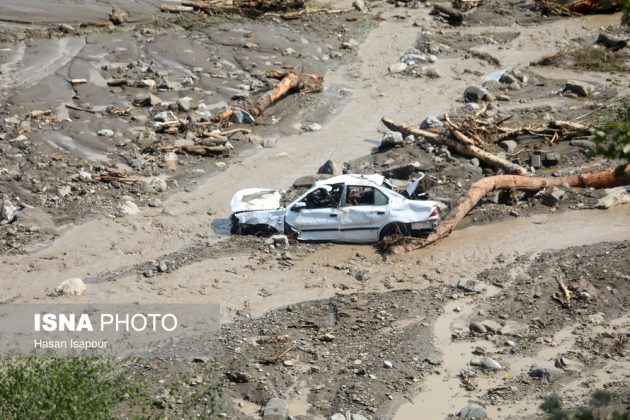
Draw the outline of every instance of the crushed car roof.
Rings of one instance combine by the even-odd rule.
[[[323,180],[317,181],[315,183],[316,186],[323,185],[332,185],[342,183],[359,186],[372,186],[376,185],[378,186],[382,185],[385,181],[385,177],[383,175],[375,174],[368,175],[350,174],[346,174],[337,176]]]

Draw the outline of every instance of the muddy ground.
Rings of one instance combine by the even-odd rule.
[[[442,181],[429,191],[446,213],[474,180],[502,172],[422,138],[408,138],[394,147],[383,146],[382,116],[413,125],[447,113],[455,122],[473,118],[488,124],[537,128],[555,120],[572,120],[593,129],[614,116],[630,90],[628,47],[609,53],[604,67],[596,40],[600,31],[625,40],[630,34],[618,26],[619,14],[565,18],[541,16],[528,1],[487,1],[470,12],[465,24],[457,27],[431,14],[430,4],[368,2],[369,13],[356,12],[347,1],[318,5],[318,11],[349,9],[344,12],[307,14],[293,21],[267,15],[255,20],[229,15],[159,14],[159,2],[62,4],[52,11],[36,0],[0,7],[0,58],[0,188],[5,202],[22,210],[0,226],[2,303],[50,300],[49,291],[68,277],[81,277],[89,288],[85,296],[55,298],[60,302],[187,302],[221,304],[223,355],[215,357],[220,367],[191,385],[179,383],[182,395],[227,377],[221,407],[227,418],[259,418],[271,397],[284,400],[293,418],[327,418],[338,412],[386,419],[445,418],[471,403],[481,404],[490,418],[535,418],[544,395],[557,391],[569,406],[581,405],[596,388],[611,389],[626,408],[630,405],[627,353],[630,216],[628,204],[602,211],[600,201],[609,192],[584,189],[489,194],[464,220],[456,232],[435,246],[402,256],[384,256],[371,246],[294,243],[284,250],[259,237],[228,237],[229,199],[239,189],[256,186],[289,190],[296,179],[314,176],[328,159],[348,173],[384,173],[401,186],[423,171]],[[590,156],[590,134],[582,133],[565,140],[525,133],[509,144],[489,143],[483,147],[546,177],[605,169],[612,163]],[[290,95],[264,113],[255,125],[217,126],[211,119],[221,110],[264,92],[274,81],[265,75],[270,70],[289,70],[324,75],[324,92]],[[224,132],[233,148],[219,156],[170,155],[155,148],[204,144],[215,129]],[[198,365],[200,360],[158,361],[141,374],[157,379],[169,378]],[[179,399],[156,385],[156,413],[171,416],[183,412]],[[495,100],[476,103],[465,102],[464,89],[484,84]],[[159,115],[187,121],[177,133],[158,132]],[[128,23],[113,27],[106,18],[114,3],[129,13]],[[575,295],[568,306],[553,299],[560,277]],[[590,91],[586,98],[565,89],[567,80],[579,80]],[[529,376],[532,365],[542,368],[543,379]],[[486,81],[496,70],[505,70],[508,77]],[[96,181],[114,170],[122,179]]]

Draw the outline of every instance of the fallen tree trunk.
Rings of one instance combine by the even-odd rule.
[[[195,9],[194,7],[182,5],[172,4],[162,4],[161,7],[161,12],[168,13],[194,13]]]
[[[290,93],[295,91],[308,92],[321,92],[323,89],[323,77],[311,74],[300,74],[293,72],[283,73],[285,72],[269,72],[268,77],[281,79],[272,90],[258,97],[252,105],[246,110],[252,117],[257,118],[269,107],[277,101]],[[224,126],[236,112],[235,107],[231,107],[214,118],[215,121]]]
[[[473,141],[469,139],[457,130],[453,129],[449,131],[458,139],[452,139],[446,136],[442,136],[436,133],[430,132],[396,122],[383,116],[382,120],[383,124],[391,130],[400,132],[405,136],[412,134],[416,136],[428,137],[445,144],[459,153],[468,156],[475,157],[493,167],[501,169],[510,174],[522,175],[526,174],[527,170],[521,166],[487,152],[480,148],[474,145]]]
[[[460,24],[465,20],[465,15],[461,12],[448,6],[440,4],[434,4],[432,13],[435,15],[442,15],[446,17],[450,23],[455,24]]]
[[[630,165],[623,165],[618,167],[599,172],[553,178],[541,178],[511,175],[501,175],[484,178],[472,184],[466,194],[458,201],[456,205],[446,218],[442,221],[434,233],[425,238],[405,238],[402,242],[398,241],[384,244],[386,250],[390,253],[397,254],[422,248],[449,235],[472,208],[488,193],[495,190],[518,190],[535,191],[549,187],[566,184],[573,187],[602,189],[600,188],[611,188],[630,184]]]

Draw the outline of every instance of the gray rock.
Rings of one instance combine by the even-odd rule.
[[[507,72],[504,72],[499,79],[500,82],[506,84],[511,84],[518,83],[517,79],[514,76]]]
[[[470,158],[470,163],[475,166],[478,167],[480,164],[480,162],[478,158],[472,158],[471,160]]]
[[[484,407],[478,404],[470,403],[466,407],[462,408],[458,414],[458,417],[468,419],[487,419],[487,414]]]
[[[348,41],[344,42],[342,42],[341,47],[343,49],[354,49],[358,48],[359,44],[355,39],[349,39]]]
[[[98,131],[97,132],[97,136],[102,137],[113,137],[114,135],[114,131],[110,129],[102,129]]]
[[[487,289],[487,285],[483,282],[479,282],[473,279],[462,279],[458,282],[457,287],[467,292],[471,292],[480,293]]]
[[[62,282],[55,288],[54,293],[59,296],[64,295],[74,295],[78,296],[82,295],[86,292],[87,288],[81,278],[70,278]]]
[[[608,49],[615,51],[625,48],[628,44],[627,40],[618,37],[602,32],[600,32],[596,41],[596,43],[602,45]]]
[[[424,63],[428,62],[428,59],[426,55],[422,54],[417,54],[409,53],[411,54],[406,54],[402,57],[401,57],[400,61],[408,65],[413,65],[419,63]]]
[[[402,134],[399,132],[390,131],[385,133],[381,141],[380,148],[387,148],[404,145],[404,140]]]
[[[545,154],[545,157],[544,162],[546,166],[554,166],[558,164],[560,159],[558,154],[554,152],[549,152]]]
[[[338,413],[336,413],[330,417],[330,420],[346,420],[346,416],[344,414]]]
[[[481,364],[485,369],[494,370],[501,370],[502,368],[501,364],[495,360],[489,357],[483,357],[481,360]]]
[[[365,13],[369,10],[368,9],[364,1],[365,0],[355,0],[352,2],[352,6],[357,10],[361,12]]]
[[[548,206],[552,207],[557,205],[565,194],[565,191],[557,187],[553,187],[544,197],[543,199],[543,203]]]
[[[147,205],[150,207],[154,208],[158,208],[162,206],[162,201],[157,198],[152,199],[148,200]]]
[[[320,124],[316,123],[312,123],[305,126],[303,126],[303,130],[306,131],[319,131],[323,128],[322,127]]]
[[[286,420],[288,416],[288,406],[286,401],[282,399],[278,398],[272,398],[266,405],[263,410],[263,419],[270,420]]]
[[[170,111],[164,111],[160,112],[154,116],[154,120],[160,122],[171,122],[178,121],[177,117],[173,112],[169,110]]]
[[[575,94],[581,97],[586,97],[590,96],[593,90],[593,86],[588,83],[576,80],[568,80],[564,86],[563,91],[567,91]]]
[[[341,175],[343,172],[343,165],[337,162],[330,160],[329,160],[323,164],[318,170],[318,174],[327,174],[337,176],[337,175]]]
[[[128,200],[119,205],[119,209],[121,214],[123,215],[127,215],[127,216],[140,214],[141,212],[137,205],[133,202]]]
[[[193,98],[189,97],[184,97],[177,100],[177,105],[179,110],[183,112],[188,112],[192,109],[193,109],[197,108],[196,104]]]
[[[501,141],[499,144],[506,152],[511,153],[515,152],[516,149],[518,145],[516,141],[512,140],[504,140],[506,141]]]
[[[486,328],[482,323],[478,322],[471,322],[469,326],[470,331],[472,332],[484,334],[488,331],[487,330]]]
[[[443,122],[438,119],[437,117],[431,115],[429,116],[428,116],[420,123],[419,128],[424,130],[431,129],[439,129],[443,127]]]
[[[498,101],[509,102],[511,100],[510,96],[502,94],[501,95],[497,95],[496,98]]]
[[[478,86],[470,86],[465,89],[463,96],[466,102],[470,102],[474,103],[484,101],[494,101],[494,96],[488,92],[485,88]]]
[[[424,73],[426,77],[430,78],[431,79],[436,79],[441,77],[441,75],[436,69],[432,68],[428,67],[430,68],[425,69]]]
[[[169,266],[167,261],[160,261],[157,266],[157,270],[162,273],[166,272],[169,270]]]
[[[277,139],[265,139],[263,143],[263,147],[266,148],[274,148],[276,147],[278,143]]]
[[[163,101],[155,95],[151,94],[140,94],[136,95],[133,101],[133,105],[139,107],[151,107],[160,105]]]
[[[417,172],[421,171],[421,165],[417,161],[412,163],[408,164],[397,165],[389,167],[383,170],[382,173],[385,177],[390,178],[401,179],[405,180],[409,178],[413,174]]]
[[[358,414],[352,414],[351,416],[351,420],[368,420],[368,418],[362,415]]]
[[[392,369],[393,367],[393,365],[391,361],[388,361],[386,359],[383,363],[383,367],[387,369]]]
[[[476,103],[466,103],[463,107],[464,110],[470,112],[475,112],[480,110],[481,109],[479,105]]]
[[[617,188],[605,189],[606,195],[598,200],[595,208],[606,209],[620,205],[630,202],[630,195],[628,192],[627,187],[615,187]]]
[[[495,321],[491,320],[485,320],[480,323],[490,332],[493,333],[500,333],[502,328],[502,325]]]
[[[399,62],[401,63],[396,63],[389,66],[389,72],[392,73],[401,73],[407,69],[408,65],[405,63],[403,62]]]
[[[156,193],[160,193],[164,192],[168,190],[168,185],[166,181],[160,178],[153,178],[149,183],[149,190],[152,192]]]
[[[13,205],[9,199],[9,198],[6,194],[2,196],[2,207],[0,207],[0,221],[3,222],[10,223],[14,221],[17,214],[20,209],[19,207]]]
[[[430,364],[435,366],[440,365],[442,365],[444,362],[443,357],[440,355],[433,355],[425,358],[424,360]]]
[[[531,166],[535,168],[536,169],[538,169],[542,167],[542,160],[540,155],[535,154],[531,156],[530,161]]]
[[[283,247],[284,248],[288,248],[289,246],[289,241],[287,236],[283,234],[275,234],[277,235],[272,235],[270,238],[273,242],[274,245]]]
[[[548,383],[552,383],[558,380],[564,375],[564,371],[562,369],[554,367],[541,367],[535,366],[529,371],[529,375],[532,377],[540,378],[542,382]]]
[[[596,145],[592,141],[581,139],[575,139],[570,141],[570,145],[590,150],[594,150],[596,149]]]
[[[565,372],[578,373],[582,372],[585,368],[584,364],[578,361],[566,358],[567,357],[558,357],[555,362],[555,367],[563,369]]]
[[[238,107],[234,107],[234,113],[231,117],[229,121],[235,124],[255,124],[256,120],[250,113]]]

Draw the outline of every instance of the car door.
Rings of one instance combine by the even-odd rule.
[[[285,220],[292,228],[299,232],[298,239],[308,240],[334,241],[338,240],[339,228],[339,203],[343,190],[343,183],[338,185],[328,186],[317,188],[305,195],[303,199],[296,203],[293,207],[288,209]]]
[[[386,195],[377,188],[372,186],[355,186],[347,185],[344,204],[340,209],[340,229],[339,240],[347,242],[374,242],[378,240],[380,227],[386,222],[389,212],[389,201]]]

